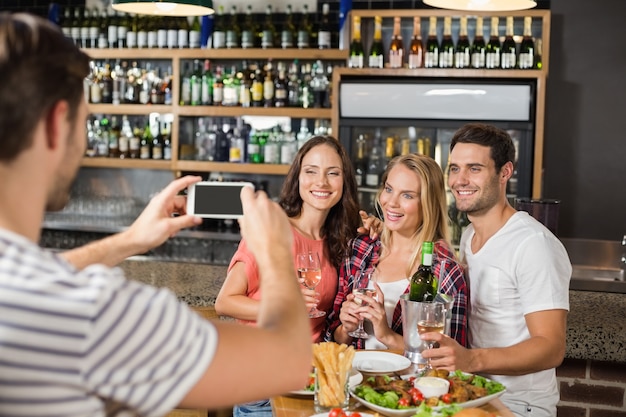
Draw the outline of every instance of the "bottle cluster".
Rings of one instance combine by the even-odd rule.
[[[229,15],[224,14],[224,5],[219,6],[214,16],[203,18],[196,16],[192,18],[139,15],[116,11],[110,6],[105,9],[97,7],[66,7],[59,23],[65,35],[73,40],[77,46],[84,48],[236,48],[318,48],[323,49],[336,47],[337,31],[331,31],[328,3],[323,5],[319,22],[316,21],[305,3],[298,17],[292,10],[291,5],[287,5],[283,16],[285,21],[280,25],[271,5],[267,5],[264,16],[253,14],[251,5],[247,6],[245,13],[240,13],[235,5],[231,6]]]
[[[264,63],[243,61],[240,65],[218,65],[213,68],[209,59],[184,62],[180,84],[181,86],[180,105],[209,105],[220,106],[330,108],[331,85],[330,80],[333,68],[331,64],[326,65],[321,61],[299,63],[297,59],[288,65],[282,61],[275,64],[270,60]]]
[[[116,60],[113,65],[108,59],[104,61],[91,61],[91,75],[85,79],[85,96],[88,102],[94,104],[172,104],[172,85],[171,66],[165,71],[160,67],[148,62],[142,63],[134,60],[130,64],[125,60]]]
[[[411,40],[405,46],[401,32],[401,17],[394,17],[393,34],[387,49],[383,46],[381,17],[375,17],[373,38],[369,54],[365,55],[361,33],[361,16],[354,16],[352,38],[350,48],[349,66],[356,68],[368,67],[374,68],[469,68],[508,69],[541,69],[541,40],[532,37],[532,18],[528,16],[523,18],[523,34],[520,38],[514,34],[514,18],[510,16],[506,17],[506,25],[503,39],[499,29],[499,17],[490,17],[490,35],[485,39],[484,34],[483,17],[479,16],[475,17],[475,35],[471,41],[468,35],[466,15],[459,17],[459,29],[455,43],[452,33],[452,16],[443,17],[443,31],[440,39],[437,35],[438,18],[432,15],[429,19],[428,36],[424,42],[421,35],[421,17],[413,17],[413,34]]]
[[[314,134],[330,134],[328,119],[316,119],[313,133],[309,130],[307,118],[301,120],[300,128],[297,133],[292,130],[290,125],[286,126],[276,125],[268,129],[262,129],[256,128],[244,122],[243,118],[216,118],[206,117],[196,119],[193,134],[193,140],[181,143],[179,154],[181,160],[191,160],[239,163],[268,164],[291,164],[299,148]]]
[[[86,157],[99,157],[164,160],[171,160],[171,123],[170,118],[152,112],[149,116],[122,116],[121,124],[117,116],[96,115],[89,118],[86,125],[87,138]]]

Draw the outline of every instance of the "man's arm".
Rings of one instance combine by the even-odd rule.
[[[471,373],[480,372],[503,375],[522,375],[556,367],[562,363],[566,348],[567,310],[555,309],[526,314],[525,319],[530,335],[529,339],[508,347],[496,348],[465,349],[450,338],[437,333],[430,333],[422,335],[426,339],[440,342],[440,348],[422,352],[425,358],[431,357],[433,367],[445,368],[452,371],[458,369]]]
[[[143,253],[164,243],[168,238],[173,236],[181,229],[200,224],[202,219],[194,216],[186,215],[186,197],[177,194],[190,185],[201,180],[201,177],[193,176],[186,176],[173,181],[152,199],[140,215],[129,228],[119,233],[74,249],[65,252],[61,255],[78,269],[82,269],[89,265],[98,263],[110,266],[115,266],[130,256]],[[179,217],[172,217],[177,213]]]
[[[241,196],[245,215],[240,221],[242,235],[255,257],[259,268],[262,295],[256,327],[238,325],[226,322],[216,322],[219,338],[216,354],[202,377],[181,402],[181,406],[194,408],[221,407],[256,399],[266,398],[303,387],[307,382],[312,362],[310,324],[295,272],[291,248],[293,238],[288,220],[282,209],[262,192],[257,193],[244,186]]]

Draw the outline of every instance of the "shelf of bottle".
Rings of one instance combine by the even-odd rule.
[[[245,49],[241,48],[221,49],[187,49],[176,48],[172,49],[166,48],[119,48],[97,49],[91,48],[82,50],[94,59],[165,59],[169,60],[173,58],[186,59],[231,59],[264,60],[298,59],[309,60],[348,60],[348,50],[334,49],[317,49],[313,48],[303,49],[290,48],[286,49],[274,48],[269,49],[255,48]]]
[[[473,69],[469,68],[463,69],[447,68],[419,68],[415,69],[401,68],[394,69],[388,68],[338,68],[333,71],[341,75],[376,76],[426,77],[433,78],[540,78],[545,76],[544,71],[535,69],[527,70],[519,70],[513,69],[509,70],[495,69]]]
[[[115,158],[93,157],[84,157],[81,165],[84,167],[107,168],[120,168],[143,169],[168,170],[173,170],[172,160],[156,160],[129,158],[123,159]]]
[[[203,172],[223,172],[247,174],[285,175],[286,175],[289,169],[290,165],[278,164],[260,164],[240,163],[220,162],[198,161],[181,161],[176,162],[176,169],[180,171]]]
[[[285,107],[249,107],[227,106],[180,106],[177,113],[181,116],[212,117],[210,116],[221,117],[256,116],[270,116],[274,117],[285,116],[298,119],[304,118],[311,119],[330,119],[332,111],[328,108],[307,108]]]

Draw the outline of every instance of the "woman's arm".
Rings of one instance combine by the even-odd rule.
[[[259,301],[251,298],[247,295],[248,287],[248,277],[246,273],[246,264],[243,262],[236,262],[229,271],[227,276],[218,294],[215,304],[215,309],[218,314],[228,316],[242,320],[256,321],[259,310]]]

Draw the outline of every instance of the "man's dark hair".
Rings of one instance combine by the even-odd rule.
[[[450,148],[451,152],[457,143],[465,143],[481,145],[490,148],[490,155],[494,162],[496,170],[499,171],[509,161],[515,166],[515,146],[510,136],[506,131],[491,125],[480,123],[470,123],[463,126],[456,131],[451,141]]]
[[[0,161],[6,162],[14,159],[23,151],[31,146],[34,131],[38,123],[58,101],[68,101],[70,122],[75,120],[79,106],[84,97],[83,82],[89,71],[89,57],[78,49],[73,42],[65,37],[58,27],[42,18],[24,13],[11,14],[3,11],[0,16],[0,86]]]

